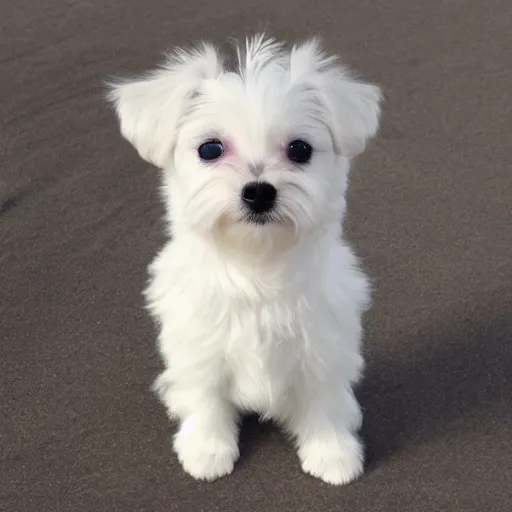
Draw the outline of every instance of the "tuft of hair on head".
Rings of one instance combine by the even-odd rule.
[[[236,50],[238,61],[238,70],[241,77],[247,82],[256,79],[261,72],[270,64],[279,64],[284,65],[284,59],[285,55],[283,43],[277,41],[273,38],[262,33],[254,36],[246,38],[245,43],[237,45]]]

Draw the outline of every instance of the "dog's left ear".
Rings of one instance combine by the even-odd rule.
[[[318,95],[318,100],[325,112],[326,122],[331,132],[335,148],[338,153],[348,158],[352,158],[363,152],[368,141],[376,135],[379,125],[382,97],[381,89],[377,86],[355,79],[345,67],[339,64],[336,57],[327,55],[323,50],[318,39],[314,39],[293,48],[291,56],[292,81],[303,81],[313,87]]]
[[[217,77],[222,71],[222,63],[219,55],[212,46],[205,44],[198,49],[191,51],[180,51],[169,57],[161,68],[140,79],[109,84],[108,98],[115,107],[119,120],[122,135],[136,148],[142,158],[158,167],[165,168],[175,144],[180,120],[187,110],[196,92],[204,80]]]
[[[378,131],[381,111],[382,93],[378,86],[362,82],[348,77],[339,69],[333,75],[333,83],[326,84],[325,88],[327,101],[332,114],[331,127],[337,151],[342,155],[348,158],[355,157],[363,152],[368,141],[374,137]]]

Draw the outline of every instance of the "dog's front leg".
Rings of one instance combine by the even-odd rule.
[[[174,449],[185,471],[196,479],[211,481],[231,473],[239,456],[238,439],[237,411],[223,391],[223,387],[212,385],[203,379],[197,381],[191,380],[170,382],[166,377],[168,371],[159,376],[156,386],[159,396],[166,406],[171,417],[176,417],[179,421],[179,428],[174,438]]]
[[[324,385],[317,384],[313,390],[296,390],[296,403],[289,420],[289,425],[297,440],[298,452],[302,465],[302,470],[333,485],[340,485],[348,483],[362,474],[363,470],[363,447],[356,433],[361,424],[361,411],[349,385],[340,384],[334,385]],[[309,395],[308,401],[303,399]]]

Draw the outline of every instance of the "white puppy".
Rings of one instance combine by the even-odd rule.
[[[150,267],[151,280],[146,293],[148,307],[160,327],[159,348],[166,367],[154,385],[171,418],[180,420],[173,446],[186,472],[198,479],[213,480],[231,472],[239,455],[238,424],[241,412],[250,411],[278,422],[295,438],[303,470],[332,484],[345,484],[363,472],[363,449],[357,434],[363,417],[351,387],[358,381],[363,367],[361,351],[361,317],[369,303],[369,286],[352,252],[342,240],[342,223],[350,159],[360,153],[378,128],[381,94],[378,87],[358,81],[314,40],[289,48],[259,35],[237,47],[234,60],[224,59],[219,50],[207,44],[190,51],[178,50],[159,69],[141,79],[113,84],[110,93],[120,120],[121,132],[146,160],[163,169],[163,193],[172,237]]]

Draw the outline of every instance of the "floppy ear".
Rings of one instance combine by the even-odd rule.
[[[115,107],[120,124],[121,133],[138,151],[142,158],[158,167],[165,167],[175,144],[180,120],[187,110],[195,93],[205,79],[217,77],[222,71],[221,59],[213,47],[206,44],[196,50],[190,51],[180,51],[172,56],[168,56],[164,64],[158,69],[139,79],[109,84],[108,99]]]
[[[381,90],[378,86],[365,83],[354,78],[350,75],[349,71],[337,62],[337,58],[326,54],[322,49],[318,39],[313,39],[293,48],[291,56],[291,72],[293,81],[302,81],[308,84],[317,91],[319,103],[323,106],[324,114],[333,138],[336,151],[348,158],[355,157],[363,151],[368,140],[375,136],[379,127],[380,109],[382,98]]]
[[[326,100],[332,113],[331,124],[337,151],[344,156],[352,158],[362,153],[368,141],[376,135],[379,125],[381,109],[382,93],[378,86],[351,79],[338,70],[332,77],[333,82],[326,85]]]

